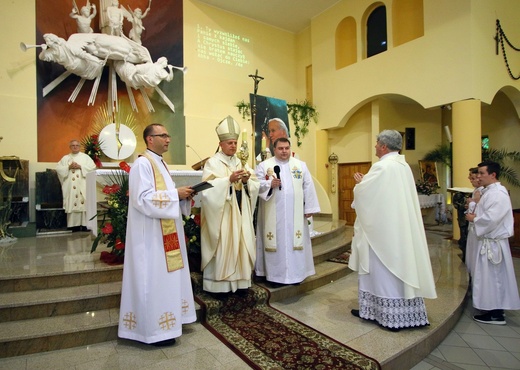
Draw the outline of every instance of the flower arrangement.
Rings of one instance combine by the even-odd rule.
[[[125,162],[120,162],[119,166],[124,172],[116,171],[108,179],[113,183],[110,185],[105,185],[103,189],[107,203],[106,209],[102,214],[101,226],[98,231],[98,236],[94,239],[91,250],[91,253],[95,251],[100,242],[106,243],[108,248],[111,248],[111,253],[105,252],[101,254],[101,259],[108,263],[122,263],[124,257],[129,196],[128,195],[128,174],[130,171],[130,166]]]
[[[190,216],[183,216],[183,222],[186,244],[187,249],[188,253],[188,258],[190,262],[190,271],[195,272],[200,271],[201,253],[201,238],[200,227],[201,223],[200,208],[192,207]],[[192,203],[193,206],[193,200]]]
[[[98,168],[102,166],[100,158],[102,154],[101,146],[101,142],[99,139],[99,135],[94,134],[87,137],[82,140],[82,144],[84,148],[84,152],[89,156],[90,156]]]
[[[432,183],[421,180],[420,180],[416,182],[416,189],[419,195],[420,194],[427,195],[436,194],[439,187],[436,183]]]

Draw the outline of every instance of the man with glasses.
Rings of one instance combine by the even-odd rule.
[[[87,154],[80,152],[81,146],[79,140],[70,140],[69,147],[71,152],[63,157],[57,165],[56,170],[62,187],[63,201],[63,207],[67,216],[67,227],[74,232],[79,231],[87,231],[86,200],[86,179],[87,173],[95,170],[96,166],[93,160]]]
[[[182,324],[194,322],[196,318],[184,235],[182,215],[190,215],[191,200],[196,193],[189,187],[176,187],[162,156],[169,149],[170,137],[164,125],[152,124],[145,128],[143,136],[147,149],[132,165],[129,175],[129,199],[125,254],[118,336],[120,337],[158,346],[174,345],[176,337],[182,335]]]

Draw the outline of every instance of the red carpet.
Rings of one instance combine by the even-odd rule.
[[[195,299],[203,309],[203,325],[254,369],[381,369],[378,362],[348,347],[279,311],[269,305],[269,290],[254,284],[245,295],[230,294],[217,298],[200,290],[202,278],[200,274],[192,273],[192,278],[196,294]]]

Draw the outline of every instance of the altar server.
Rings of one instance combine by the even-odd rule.
[[[469,211],[465,218],[473,225],[469,228],[468,243],[468,256],[471,260],[472,291],[473,306],[482,312],[472,317],[475,321],[486,324],[501,325],[506,325],[504,310],[515,310],[520,309],[520,301],[513,263],[508,239],[513,236],[514,222],[511,201],[507,189],[499,182],[500,164],[490,161],[485,161],[478,164],[478,173],[479,185],[483,187],[480,198],[473,213]]]

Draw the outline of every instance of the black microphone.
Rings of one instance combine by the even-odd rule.
[[[274,166],[274,171],[278,179],[280,179],[280,167],[277,165]],[[281,184],[279,187],[279,190],[281,190]]]

